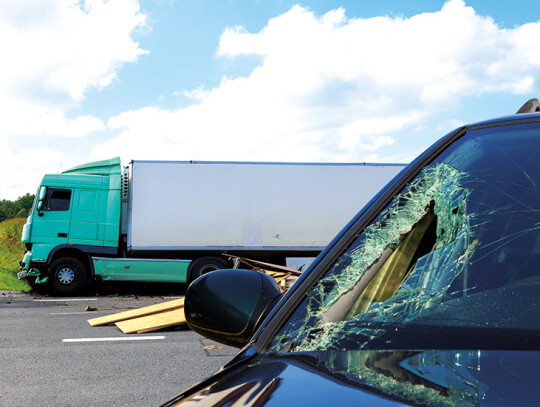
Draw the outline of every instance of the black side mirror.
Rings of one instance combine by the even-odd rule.
[[[218,270],[204,275],[191,283],[186,292],[184,309],[187,322],[192,330],[208,338],[227,345],[240,348],[247,344],[259,325],[273,308],[282,295],[274,279],[266,274],[250,270],[233,269],[229,270]]]
[[[39,201],[37,204],[37,212],[38,216],[43,216],[42,208],[43,206],[43,201]]]

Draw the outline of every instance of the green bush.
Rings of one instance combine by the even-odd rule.
[[[18,280],[16,275],[19,270],[19,263],[24,253],[24,247],[20,241],[23,225],[27,219],[22,218],[0,222],[0,290],[19,291],[26,292],[30,290],[30,287],[26,281],[22,280]]]
[[[0,240],[7,246],[13,248],[17,248],[23,250],[25,249],[21,242],[21,237],[23,226],[27,220],[24,218],[16,218],[5,221],[0,224]]]
[[[34,195],[28,193],[23,196],[19,197],[17,200],[13,201],[2,199],[4,200],[0,200],[0,222],[7,219],[11,219],[19,217],[27,217],[30,209],[32,206],[34,198]]]

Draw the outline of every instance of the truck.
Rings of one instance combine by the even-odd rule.
[[[232,162],[190,161],[151,161],[133,160],[123,168],[120,157],[83,164],[57,174],[44,174],[22,235],[22,241],[26,248],[18,275],[19,279],[26,279],[37,292],[49,292],[61,296],[78,295],[94,280],[169,283],[189,283],[205,273],[227,267],[226,253],[284,265],[288,257],[314,257],[327,245],[343,223],[347,220],[403,168],[405,164]]]

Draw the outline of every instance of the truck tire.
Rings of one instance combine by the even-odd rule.
[[[227,264],[225,260],[215,257],[205,257],[194,260],[190,265],[188,283],[190,283],[195,280],[199,277],[206,273],[221,269],[227,268]]]
[[[54,261],[49,268],[49,286],[52,293],[61,296],[73,296],[82,292],[87,285],[88,277],[86,269],[82,262],[76,258],[64,257]]]

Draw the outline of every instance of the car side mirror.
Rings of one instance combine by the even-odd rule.
[[[247,344],[260,324],[272,309],[282,295],[274,279],[268,275],[257,271],[236,269],[220,270],[205,274],[191,283],[186,292],[184,309],[187,323],[192,330],[208,338],[227,345],[240,348]]]

